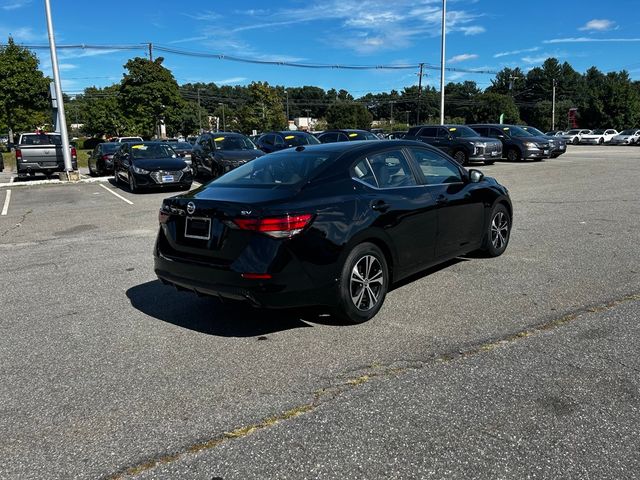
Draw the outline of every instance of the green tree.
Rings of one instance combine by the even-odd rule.
[[[477,97],[476,103],[473,109],[473,117],[475,122],[497,123],[503,113],[504,115],[504,123],[519,123],[520,121],[518,108],[511,96],[497,93],[485,92]]]
[[[373,117],[366,107],[360,103],[354,103],[338,102],[330,106],[327,112],[327,118],[328,128],[348,128],[367,129],[371,128],[371,124]]]
[[[8,130],[11,142],[13,142],[13,131],[30,130],[41,125],[47,117],[46,113],[49,102],[49,81],[39,69],[39,62],[35,54],[23,47],[16,45],[10,36],[7,45],[0,47],[0,123],[4,124]]]
[[[163,58],[159,57],[152,61],[139,57],[128,61],[124,66],[128,71],[124,76],[119,88],[119,106],[123,113],[129,120],[132,132],[148,138],[154,136],[158,122],[163,118],[168,130],[177,131],[180,125],[183,102],[178,85],[171,72],[162,65]]]
[[[80,119],[84,125],[83,132],[92,136],[122,136],[136,133],[132,123],[124,115],[120,107],[118,99],[120,88],[118,84],[103,88],[90,87],[85,90],[83,95],[78,97],[75,102],[78,108]]]

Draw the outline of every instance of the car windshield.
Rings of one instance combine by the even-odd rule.
[[[311,135],[305,134],[299,134],[292,133],[284,135],[284,140],[287,146],[289,147],[305,145],[314,144],[319,144],[321,143],[318,139]]]
[[[477,137],[481,136],[477,132],[472,129],[468,127],[462,126],[457,127],[452,127],[448,128],[449,135],[450,135],[454,138],[464,138]]]
[[[567,135],[575,135],[580,133],[582,131],[578,129],[574,129],[566,132]]]
[[[252,150],[256,148],[254,144],[247,137],[240,135],[220,135],[213,138],[215,144],[215,148],[219,150]]]
[[[601,135],[605,133],[605,130],[603,129],[597,129],[590,132],[594,135]]]
[[[173,148],[181,150],[192,150],[193,146],[190,143],[186,142],[179,142],[174,145],[173,146],[172,144]]]
[[[311,179],[328,160],[333,158],[338,154],[321,151],[304,151],[300,152],[292,149],[287,149],[277,153],[260,157],[233,170],[213,181],[210,185],[229,187],[268,187],[293,186],[304,183]]]
[[[545,134],[541,131],[533,127],[527,126],[528,127],[523,127],[523,129],[534,135],[539,136],[545,136]]]
[[[22,135],[20,143],[22,145],[60,145],[62,144],[60,135],[40,134],[36,134],[32,135]]]
[[[503,127],[502,129],[506,132],[512,137],[528,137],[535,136],[520,127],[514,126],[512,127]]]
[[[175,153],[171,147],[164,144],[155,143],[153,144],[135,144],[131,146],[132,155],[134,159],[142,159],[173,158],[175,157]]]
[[[140,137],[122,137],[120,140],[120,142],[137,142],[141,140]]]
[[[624,131],[620,132],[620,135],[635,135],[637,131],[638,130],[622,130]]]
[[[103,152],[108,154],[113,153],[116,151],[119,146],[119,144],[113,143],[104,143],[106,144],[102,144],[101,148]]]

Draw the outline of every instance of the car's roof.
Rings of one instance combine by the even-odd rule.
[[[338,132],[362,132],[371,133],[370,131],[359,129],[330,129],[323,132],[321,133]]]
[[[393,140],[366,140],[354,142],[339,142],[299,146],[294,149],[285,149],[268,155],[275,155],[284,154],[292,150],[299,151],[304,151],[309,150],[315,152],[325,152],[329,154],[352,154],[367,153],[370,151],[381,150],[390,147],[416,146],[434,150],[438,149],[422,142],[402,139],[395,139]]]

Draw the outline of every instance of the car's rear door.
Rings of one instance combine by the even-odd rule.
[[[483,235],[484,217],[484,203],[478,185],[467,181],[464,171],[452,160],[438,152],[431,149],[411,146],[406,148],[417,165],[430,194],[434,199],[437,206],[437,234],[435,255],[437,259],[449,258],[459,254],[466,253],[479,247]]]
[[[418,180],[402,148],[397,147],[363,157],[355,162],[352,168],[352,177],[370,187],[362,189],[361,196],[372,219],[371,226],[384,230],[391,239],[397,253],[399,269],[417,271],[420,266],[430,263],[434,260],[437,222],[436,204],[429,191]]]

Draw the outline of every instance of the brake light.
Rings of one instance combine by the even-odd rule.
[[[251,273],[242,273],[241,276],[245,279],[264,280],[271,279],[273,275],[269,274]]]
[[[158,220],[160,224],[165,224],[169,219],[171,214],[167,213],[161,209],[160,211],[159,209]]]
[[[15,151],[16,161],[22,161],[22,153],[20,149],[16,149]]]
[[[75,147],[72,147],[71,150],[71,155],[73,159],[77,159],[77,152]]]
[[[313,215],[309,214],[303,214],[299,215],[290,215],[274,217],[258,218],[250,218],[234,219],[233,223],[242,230],[246,230],[264,233],[275,238],[289,238],[299,233],[311,222]]]
[[[106,154],[101,156],[102,160],[109,160],[110,156],[109,158],[109,155]]]

